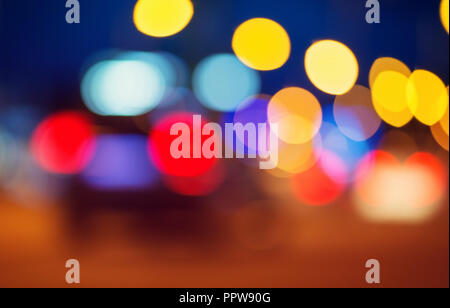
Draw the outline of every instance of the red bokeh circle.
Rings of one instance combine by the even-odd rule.
[[[149,143],[149,153],[157,168],[165,175],[179,177],[194,177],[202,175],[212,169],[217,162],[217,158],[205,158],[202,153],[201,158],[193,158],[193,118],[194,114],[186,112],[176,112],[166,116],[156,123],[150,134]],[[170,134],[171,127],[177,123],[184,123],[190,128],[190,148],[191,154],[190,158],[174,158],[171,154],[170,150],[172,142],[180,136],[174,136]],[[201,144],[210,137],[201,135]],[[204,126],[207,123],[203,117],[201,125],[202,131]]]
[[[345,191],[347,182],[343,177],[348,176],[345,165],[339,157],[333,153],[323,151],[319,160],[313,167],[306,171],[296,175],[292,178],[291,182],[293,193],[297,200],[304,204],[311,206],[322,206],[327,205],[337,200],[343,193]],[[327,174],[323,167],[327,165],[325,162],[327,159],[336,163],[333,167],[340,176],[338,180]]]
[[[63,174],[76,174],[86,167],[93,155],[95,150],[95,135],[93,126],[88,116],[80,112],[70,111],[65,111],[50,116],[40,123],[33,133],[30,146],[30,150],[33,157],[40,167],[49,172]]]

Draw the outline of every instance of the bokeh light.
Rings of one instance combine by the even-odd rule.
[[[324,40],[314,43],[307,51],[305,57],[305,64],[306,72],[310,80],[317,88],[326,93],[334,95],[342,95],[349,91],[356,83],[359,73],[359,67],[358,62],[353,52],[345,45],[339,42],[331,40]]]
[[[115,59],[119,60],[138,61],[142,61],[146,63],[157,71],[158,71],[160,76],[164,79],[165,91],[166,92],[163,98],[158,105],[158,107],[162,107],[171,105],[176,101],[178,94],[178,89],[183,88],[188,86],[189,78],[189,70],[185,62],[179,57],[171,53],[165,52],[142,52],[130,51],[128,52],[123,52],[117,55]]]
[[[101,135],[96,138],[96,148],[95,153],[91,161],[81,173],[83,180],[90,186],[96,189],[105,190],[136,190],[147,189],[157,182],[159,178],[159,173],[150,161],[147,152],[147,137],[139,135]]]
[[[332,179],[334,183],[346,184],[350,182],[349,175],[350,175],[345,161],[340,156],[335,153],[324,150],[322,150],[321,157],[319,161],[320,167],[326,174],[326,175]]]
[[[448,137],[449,135],[449,110],[450,104],[449,106],[448,104],[447,109],[444,115],[440,121],[440,126],[441,124],[442,128],[447,135]],[[447,87],[447,95],[449,92],[449,87]]]
[[[407,86],[407,91],[408,105],[412,113],[418,120],[426,125],[431,126],[435,124],[441,120],[445,114],[449,104],[448,92],[445,85],[439,77],[429,71],[423,70],[415,70],[410,77]]]
[[[375,150],[366,154],[358,163],[358,167],[356,173],[359,180],[355,186],[359,186],[361,187],[365,184],[364,180],[368,179],[371,176],[378,166],[389,167],[393,167],[399,164],[398,158],[393,154],[387,151],[381,150]],[[363,200],[367,195],[363,194],[361,196]]]
[[[262,94],[257,96],[253,96],[243,101],[235,112],[225,113],[221,114],[218,122],[222,130],[223,135],[224,151],[226,153],[234,153],[235,157],[239,157],[238,162],[248,167],[255,168],[259,168],[259,164],[258,153],[260,153],[258,139],[265,137],[267,147],[270,141],[270,137],[273,136],[274,140],[278,140],[277,137],[272,135],[268,124],[265,125],[265,135],[263,136],[260,134],[257,121],[263,121],[260,123],[265,124],[267,120],[267,105],[270,97]],[[243,124],[243,134],[239,133],[235,130],[229,135],[226,133],[227,127],[230,123],[237,125]],[[250,133],[253,129],[254,124],[256,140],[250,139]]]
[[[183,30],[188,25],[192,18],[194,13],[194,8],[192,2],[189,0],[139,0],[136,4],[134,11],[133,19],[136,27],[139,31],[149,36],[158,37],[166,37],[171,36]]]
[[[418,168],[424,170],[429,173],[431,185],[430,184],[431,189],[427,189],[425,193],[429,197],[423,203],[419,203],[418,206],[425,206],[438,203],[443,199],[445,191],[448,187],[448,170],[440,160],[440,159],[430,153],[422,152],[417,152],[409,157],[405,162],[405,166],[410,169]]]
[[[403,74],[393,71],[385,71],[378,75],[372,89],[373,93],[373,99],[383,107],[383,108],[395,113],[399,113],[406,108],[408,108],[407,102],[404,98],[406,88],[408,80]]]
[[[321,157],[324,152],[329,154],[331,153],[335,156],[334,160],[338,161],[337,166],[337,170],[332,163],[328,163],[325,161],[322,165],[322,170],[329,176],[338,181],[344,180],[349,182],[354,180],[354,172],[360,159],[366,155],[370,150],[370,146],[368,142],[363,141],[359,142],[350,139],[341,132],[335,124],[328,122],[324,122],[321,128],[320,133],[321,138],[314,139],[314,146],[317,157]],[[345,166],[345,170],[348,174],[344,176],[340,176],[340,173],[343,168],[340,166]]]
[[[384,71],[377,76],[372,88],[372,101],[375,109],[380,117],[387,123],[395,127],[402,127],[411,121],[413,117],[413,115],[409,108],[408,103],[407,91],[408,83],[408,76],[396,71]]]
[[[30,148],[33,157],[41,168],[52,173],[69,174],[75,174],[84,169],[91,159],[95,150],[95,136],[94,129],[91,122],[87,116],[79,112],[67,111],[52,115],[39,124],[32,136]]]
[[[389,57],[382,57],[378,59],[372,64],[369,75],[369,84],[372,89],[379,74],[384,73],[382,72],[392,71],[400,73],[405,76],[410,77],[411,71],[406,64],[399,60],[395,58]]]
[[[209,170],[217,163],[217,159],[213,158],[209,159],[204,157],[203,153],[201,153],[201,158],[193,158],[194,139],[193,128],[193,118],[194,114],[186,112],[176,112],[168,115],[159,120],[152,129],[150,136],[148,151],[157,168],[165,175],[180,177],[195,177],[204,174]],[[184,123],[190,128],[190,145],[190,158],[181,158],[177,159],[172,156],[170,151],[172,142],[179,137],[170,135],[172,126],[178,123]],[[201,140],[201,144],[210,137],[202,135]],[[201,125],[201,131],[207,121],[203,117]]]
[[[334,102],[334,118],[338,127],[344,135],[355,141],[363,141],[372,137],[378,130],[382,121],[374,109],[372,102],[371,91],[367,88],[356,84],[348,93],[340,96],[337,96]]]
[[[313,139],[320,129],[323,115],[320,103],[314,95],[305,89],[293,87],[283,89],[274,95],[271,100],[268,107],[268,119],[271,126],[278,125],[278,138],[287,143],[296,144],[305,143]]]
[[[242,125],[253,124],[257,128],[259,124],[267,123],[267,130],[266,135],[268,139],[270,136],[267,113],[267,109],[271,98],[270,96],[261,94],[262,95],[253,96],[245,100],[239,105],[234,113],[233,120],[235,124],[241,123]],[[254,147],[245,136],[237,135],[236,138],[247,147],[255,151],[257,154],[259,150],[257,143]],[[258,136],[258,130],[257,133]]]
[[[440,9],[440,13],[441,21],[448,34],[449,32],[449,0],[442,0],[441,2]]]
[[[89,69],[83,78],[81,88],[83,99],[88,108],[94,113],[105,116],[134,116],[143,114],[150,111],[158,105],[163,98],[166,90],[166,83],[163,74],[157,66],[151,65],[144,60],[133,60],[115,59],[102,61],[96,64]]]
[[[400,163],[395,156],[387,152],[376,151],[367,155],[362,161],[358,169],[360,181],[355,186],[355,195],[357,208],[360,214],[369,220],[389,222],[422,222],[436,212],[439,202],[443,197],[446,185],[446,179],[445,168],[437,158],[427,153],[417,153],[408,158],[404,164]]]
[[[327,166],[327,164],[332,164],[335,171],[335,175],[344,176],[346,175],[346,167],[336,155],[330,152],[324,151],[319,160],[313,167],[306,171],[295,175],[292,179],[292,189],[297,200],[306,205],[315,206],[321,206],[328,205],[334,202],[342,195],[346,188],[346,179],[340,178],[338,182],[330,176],[323,170],[323,166]]]
[[[246,65],[254,69],[264,71],[274,70],[279,68],[284,65],[290,56],[291,46],[289,35],[281,25],[272,20],[264,18],[254,18],[245,22],[238,27],[234,34],[232,42],[232,47],[237,57]]]
[[[196,68],[193,75],[193,90],[199,101],[207,107],[214,110],[221,111],[234,111],[242,101],[251,96],[259,93],[261,85],[260,75],[241,63],[233,54],[217,54],[209,57],[203,60]]]
[[[316,155],[316,145],[321,142],[321,137],[318,133],[315,138],[315,142],[311,141],[301,144],[290,144],[279,140],[279,148],[278,152],[279,158],[277,166],[277,170],[274,172],[281,171],[286,174],[281,173],[281,177],[285,177],[303,172],[311,168],[316,164],[318,159],[320,155]]]

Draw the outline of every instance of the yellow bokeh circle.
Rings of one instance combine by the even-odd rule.
[[[440,124],[447,136],[449,136],[449,106],[447,106],[447,108],[446,112],[443,117],[440,121]],[[449,87],[447,87],[447,95],[449,92]]]
[[[373,100],[377,102],[380,106],[389,111],[396,113],[398,113],[408,108],[407,92],[406,91],[408,83],[408,78],[404,75],[400,73],[393,71],[385,71],[378,75],[376,79],[372,88],[372,94]]]
[[[449,0],[442,0],[440,7],[440,13],[441,21],[448,34],[449,32]]]
[[[386,71],[381,73],[380,73],[376,79],[372,88],[372,101],[375,109],[379,116],[387,123],[395,127],[402,127],[411,121],[413,117],[413,115],[409,108],[408,103],[407,93],[408,77],[398,72],[392,71]]]
[[[319,131],[321,126],[323,117],[321,105],[314,95],[305,89],[294,87],[283,89],[273,96],[268,107],[268,119],[272,129],[276,125],[278,131],[276,133],[279,138],[286,143],[295,144],[305,143],[313,139]]]
[[[376,60],[372,65],[369,76],[369,82],[372,93],[372,102],[377,113],[385,122],[395,127],[402,127],[412,120],[413,115],[409,108],[407,98],[407,89],[408,79],[411,74],[411,72],[407,65],[397,59],[388,57],[384,57]]]
[[[325,40],[314,43],[307,51],[305,57],[305,66],[306,72],[310,80],[317,88],[326,93],[334,95],[341,95],[347,93],[355,84],[357,80],[359,72],[359,67],[358,62],[353,52],[345,45],[339,42],[331,40]]]
[[[389,57],[383,57],[377,59],[373,64],[370,70],[369,77],[369,84],[371,88],[372,88],[378,75],[386,71],[394,71],[402,74],[408,77],[410,76],[411,72],[407,65],[401,61],[397,59]]]
[[[233,36],[232,43],[232,47],[237,57],[246,65],[256,70],[265,71],[274,70],[279,68],[284,65],[290,56],[291,48],[290,38],[284,28],[279,24],[272,20],[264,18],[254,18],[245,22],[238,27]]]
[[[149,36],[156,37],[166,37],[171,36],[183,30],[188,25],[192,18],[194,13],[194,8],[192,2],[189,0],[139,0],[136,4],[133,17],[136,28],[141,32]]]
[[[445,85],[439,77],[429,71],[423,70],[416,70],[411,75],[408,81],[407,90],[407,97],[409,108],[416,119],[426,125],[431,126],[439,122],[444,116],[448,107],[449,102],[448,93]]]

